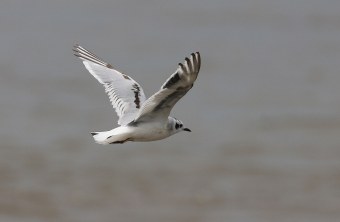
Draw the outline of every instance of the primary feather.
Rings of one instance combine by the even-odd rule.
[[[165,82],[161,87],[161,89],[144,102],[142,107],[139,112],[134,122],[143,121],[148,121],[156,118],[160,121],[167,121],[168,117],[170,114],[171,110],[178,101],[192,88],[193,84],[196,79],[200,69],[201,61],[199,52],[195,52],[197,53],[192,53],[190,59],[186,57],[184,63],[180,63],[177,69]]]
[[[100,83],[104,85],[105,90],[108,95],[112,105],[116,112],[119,118],[118,123],[120,125],[125,125],[129,123],[134,120],[136,115],[141,107],[142,103],[146,100],[143,90],[139,84],[134,80],[130,77],[114,69],[112,65],[101,60],[97,56],[86,49],[78,45],[75,45],[73,50],[74,50],[76,56],[83,60],[83,62],[86,68]]]

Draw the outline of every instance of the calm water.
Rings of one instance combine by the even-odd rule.
[[[235,221],[239,222],[290,221],[308,222],[339,221],[340,215],[340,1],[305,0],[201,1],[79,1],[26,1],[12,0],[0,2],[0,123],[0,221],[13,222],[61,221],[66,222],[121,221],[206,222]],[[178,134],[165,140],[151,143],[131,143],[103,147],[94,143],[88,132],[99,130],[108,130],[116,126],[116,118],[103,89],[72,54],[72,45],[76,43],[82,44],[139,82],[148,96],[155,92],[183,59],[193,51],[201,51],[203,64],[196,86],[176,105],[172,115],[183,121],[194,132]]]

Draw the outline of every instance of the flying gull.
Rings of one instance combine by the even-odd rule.
[[[160,140],[182,131],[192,131],[184,127],[182,121],[168,115],[174,106],[192,87],[198,75],[200,69],[201,61],[199,52],[192,53],[190,58],[185,58],[184,62],[179,64],[177,70],[167,79],[158,92],[146,100],[142,87],[134,80],[129,76],[118,71],[111,65],[98,58],[96,55],[79,45],[75,45],[73,49],[77,57],[81,59],[87,70],[103,85],[116,112],[119,118],[118,123],[120,126],[109,131],[91,133],[96,142],[103,145],[121,143],[128,141],[151,141]]]

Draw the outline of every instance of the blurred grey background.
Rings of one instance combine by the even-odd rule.
[[[2,0],[0,4],[0,140],[0,222],[41,222],[45,221],[82,222],[136,221],[141,222],[212,222],[231,221],[235,222],[294,221],[304,222],[339,221],[340,211],[340,1],[300,0],[167,1],[86,0],[80,1]],[[82,64],[72,53],[72,46],[76,43],[81,44],[135,79],[143,86],[147,96],[152,95],[185,57],[195,50],[202,53],[202,68],[195,86],[176,106],[171,114],[181,120],[194,132],[178,134],[163,141],[105,146],[96,145],[88,132],[98,130],[108,130],[116,126],[116,116],[101,85],[86,71]]]

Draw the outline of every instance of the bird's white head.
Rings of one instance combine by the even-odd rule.
[[[185,128],[182,121],[179,120],[175,118],[171,117],[169,117],[169,123],[168,125],[171,130],[173,133],[173,134],[183,131],[191,132],[192,131],[188,128]]]

